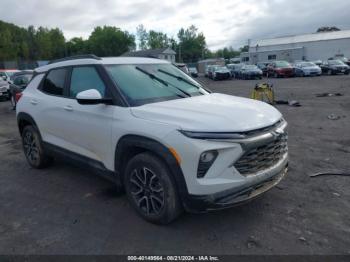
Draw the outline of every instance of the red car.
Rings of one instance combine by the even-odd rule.
[[[270,63],[267,68],[267,74],[270,78],[271,76],[276,78],[281,77],[293,77],[294,75],[294,69],[288,62],[284,61],[275,61],[271,63]]]

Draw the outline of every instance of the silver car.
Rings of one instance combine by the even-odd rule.
[[[314,63],[312,62],[299,62],[294,65],[295,75],[298,76],[319,76],[323,73],[322,72],[321,68]]]

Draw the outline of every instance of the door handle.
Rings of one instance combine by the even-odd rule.
[[[37,105],[38,103],[38,101],[34,99],[31,99],[30,103],[33,105]]]
[[[73,111],[73,107],[69,105],[68,105],[63,108],[67,111]]]

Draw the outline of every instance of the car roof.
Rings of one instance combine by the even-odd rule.
[[[13,74],[13,77],[15,77],[23,75],[34,74],[34,70],[22,70],[24,71],[20,71]]]
[[[43,66],[37,68],[34,70],[38,73],[43,73],[48,71],[54,68],[69,66],[86,65],[94,65],[98,64],[105,65],[113,65],[115,64],[120,65],[125,64],[123,65],[130,64],[170,64],[170,62],[164,60],[152,58],[132,57],[104,57],[106,58],[96,59],[91,58],[75,59],[56,62]]]

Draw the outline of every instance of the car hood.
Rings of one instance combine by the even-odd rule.
[[[262,72],[262,70],[258,69],[253,69],[251,70],[247,70],[244,72],[251,73],[256,73],[261,74]]]
[[[221,70],[216,70],[213,72],[218,73],[227,73],[231,72],[227,69],[219,69]]]
[[[293,70],[293,67],[279,67],[275,69],[278,70],[285,71],[289,71]]]
[[[216,132],[241,132],[253,130],[269,126],[277,122],[281,117],[281,113],[273,107],[266,103],[255,100],[221,94],[214,93],[212,94],[204,95],[193,97],[162,102],[154,103],[132,108],[131,111],[134,116],[140,118],[174,125],[181,129],[189,131]]]

